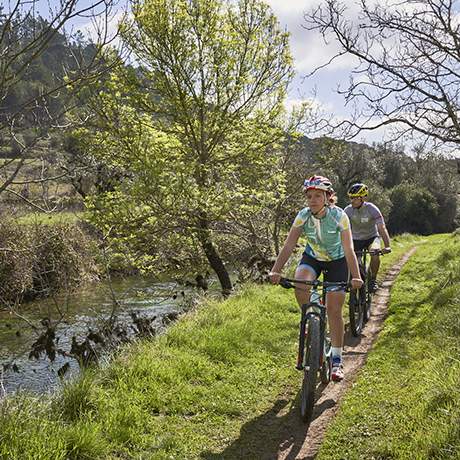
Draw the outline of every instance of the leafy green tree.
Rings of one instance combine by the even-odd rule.
[[[457,196],[459,189],[458,174],[452,163],[449,159],[431,151],[427,151],[423,145],[419,145],[414,148],[414,155],[412,173],[413,180],[430,191],[435,198],[437,205],[437,212],[436,217],[432,223],[434,232],[450,232],[456,227],[455,222],[458,207]]]
[[[415,184],[404,183],[397,186],[392,189],[391,196],[392,206],[389,217],[388,226],[391,233],[398,234],[406,232],[425,235],[433,233],[433,224],[437,218],[438,207],[435,197],[425,188]]]
[[[269,7],[260,0],[243,0],[231,3],[220,0],[147,0],[134,3],[133,20],[122,27],[122,37],[141,66],[136,69],[122,69],[113,79],[107,90],[97,95],[95,102],[102,128],[92,148],[95,155],[128,172],[128,177],[117,186],[115,191],[100,195],[91,204],[97,222],[119,240],[138,249],[138,261],[147,266],[154,264],[196,270],[208,264],[215,272],[226,295],[233,287],[222,255],[231,244],[255,244],[241,239],[242,234],[255,236],[263,230],[255,217],[273,205],[278,179],[274,173],[278,160],[276,146],[283,138],[282,105],[292,73],[287,34],[281,30]]]
[[[375,154],[376,167],[378,171],[377,176],[375,179],[380,185],[386,189],[390,189],[399,184],[405,180],[408,180],[412,177],[413,161],[404,151],[403,147],[401,145],[390,143],[384,143],[380,144],[374,144],[373,147]]]
[[[338,205],[343,206],[348,205],[347,191],[350,185],[355,182],[364,181],[366,177],[374,175],[374,163],[370,148],[363,144],[356,143],[337,140],[325,137],[315,140],[314,168],[313,172],[320,172],[331,179],[338,197]]]

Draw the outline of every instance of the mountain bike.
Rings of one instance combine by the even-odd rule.
[[[385,253],[380,250],[370,250],[364,249],[359,251],[355,251],[358,261],[361,279],[363,280],[363,286],[358,290],[351,290],[349,297],[349,308],[350,328],[352,335],[356,337],[361,334],[365,323],[369,320],[373,294],[370,289],[370,285],[369,267],[367,264],[367,255],[382,255]]]
[[[332,370],[331,342],[327,333],[326,292],[326,287],[348,287],[348,282],[333,282],[311,281],[281,278],[280,285],[285,288],[295,288],[295,284],[301,284],[313,287],[310,298],[310,302],[301,306],[301,318],[299,328],[299,342],[296,368],[303,372],[300,403],[300,413],[303,421],[309,423],[312,415],[315,399],[316,386],[319,372],[321,382],[325,384],[330,383]]]

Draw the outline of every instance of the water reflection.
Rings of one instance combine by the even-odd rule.
[[[126,325],[132,325],[130,313],[134,311],[149,318],[155,315],[160,318],[168,313],[180,310],[182,301],[191,294],[191,288],[185,288],[171,282],[159,283],[150,278],[142,277],[129,277],[129,278],[112,281],[111,285],[104,283],[92,284],[69,295],[32,302],[22,306],[20,312],[31,324],[26,323],[8,312],[0,311],[0,362],[3,366],[1,383],[5,392],[10,394],[18,390],[24,390],[42,393],[53,391],[61,382],[56,372],[67,362],[71,365],[65,375],[66,381],[79,373],[79,367],[75,360],[58,354],[52,364],[46,356],[42,356],[37,360],[28,358],[31,347],[43,329],[39,322],[45,318],[51,318],[53,322],[63,318],[56,327],[56,336],[60,338],[57,347],[69,351],[73,335],[79,340],[86,336],[89,327],[94,328],[95,321],[106,319],[112,314],[114,306],[113,297],[120,306],[117,315],[118,319]],[[17,373],[13,368],[12,362],[17,366]],[[34,331],[33,325],[41,328]]]

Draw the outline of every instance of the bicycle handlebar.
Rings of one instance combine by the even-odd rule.
[[[295,288],[294,283],[302,284],[312,286],[316,288],[319,287],[350,287],[350,284],[347,282],[333,282],[314,280],[313,281],[307,280],[302,280],[285,278],[281,278],[279,284],[283,287],[287,289],[291,288]]]
[[[382,250],[383,249],[379,249],[369,250],[365,249],[363,250],[356,250],[354,251],[355,253],[358,257],[363,255],[367,253],[368,254],[372,256],[375,255],[384,255],[388,253]]]

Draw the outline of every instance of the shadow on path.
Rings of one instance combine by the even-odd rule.
[[[348,347],[355,347],[359,345],[361,343],[362,339],[362,334],[357,337],[353,336],[349,328],[347,328],[345,332],[344,339],[344,345]]]
[[[389,296],[389,289],[399,271],[415,249],[411,249],[388,272],[382,288],[376,298],[372,316],[362,336],[358,337],[353,337],[348,329],[345,335],[345,366],[347,373],[346,379],[340,384],[319,385],[316,393],[317,397],[311,424],[307,425],[301,421],[299,408],[300,392],[295,399],[288,397],[280,397],[269,410],[244,424],[241,429],[239,438],[235,440],[220,453],[204,451],[199,458],[207,460],[218,460],[222,459],[235,460],[241,459],[248,460],[293,460],[297,459],[308,460],[313,460],[321,444],[325,431],[337,408],[341,398],[353,381],[364,361],[366,355],[373,343],[387,314],[387,304]]]
[[[222,452],[218,453],[204,452],[199,457],[206,460],[238,459],[251,460],[277,460],[280,449],[289,453],[286,459],[295,459],[302,448],[309,426],[300,419],[300,390],[294,401],[285,399],[278,399],[268,411],[249,421],[243,425],[239,437]],[[315,405],[312,422],[326,410],[331,408],[337,403],[332,399],[327,399]],[[319,383],[316,393],[316,401],[321,398],[322,394],[327,386]]]

